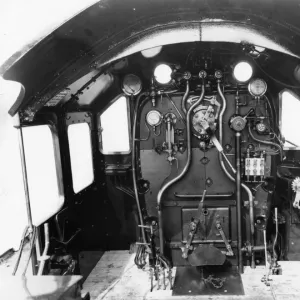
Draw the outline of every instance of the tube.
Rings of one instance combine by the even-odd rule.
[[[251,239],[250,241],[252,246],[254,246],[255,239],[254,237],[255,233],[254,220],[254,200],[251,191],[245,184],[241,183],[241,187],[245,190],[248,196],[249,202],[249,212],[250,226],[251,236],[250,234]],[[226,100],[224,95],[221,89],[220,82],[219,80],[218,83],[218,87],[217,85],[218,92],[222,100],[222,109],[219,116],[219,139],[221,146],[223,143],[223,116],[226,109]],[[235,182],[234,176],[233,178],[226,168],[224,163],[222,154],[220,152],[219,155],[219,161],[222,169],[226,175],[231,181]],[[254,252],[252,252],[251,261],[251,268],[255,268],[255,257]]]
[[[241,134],[240,132],[236,132],[235,136],[236,144],[236,156],[235,154],[236,161],[236,171],[235,178],[236,186],[237,216],[237,226],[238,242],[237,246],[238,250],[238,264],[239,272],[243,274],[243,266],[242,245],[242,213],[241,211],[242,207],[241,200],[242,202],[241,195]]]
[[[202,89],[201,94],[198,99],[194,104],[190,106],[189,111],[188,109],[186,117],[187,139],[187,161],[185,166],[181,172],[181,173],[171,180],[164,185],[159,191],[157,196],[158,214],[159,231],[160,247],[161,254],[164,254],[164,240],[162,224],[162,210],[161,206],[162,196],[165,191],[172,185],[183,177],[186,173],[190,165],[191,161],[192,152],[191,143],[191,130],[190,117],[191,113],[196,106],[201,102],[204,96],[205,90],[204,80],[203,79],[202,85]],[[182,102],[184,102],[185,97],[183,97]]]
[[[182,109],[185,114],[187,114],[186,106],[184,105],[186,105],[186,101],[189,95],[190,88],[189,86],[189,82],[187,79],[186,84],[186,90],[182,100]]]
[[[202,195],[198,194],[180,194],[174,193],[175,197],[182,198],[201,198],[203,197],[203,193]],[[207,195],[206,193],[205,198],[215,198],[219,197],[220,198],[228,198],[233,196],[233,194],[209,194]]]
[[[24,270],[22,276],[24,277],[26,276],[26,272],[29,264],[29,261],[32,260],[32,266],[34,262],[33,257],[35,243],[36,237],[36,227],[33,227],[33,230],[31,239],[29,255],[27,261],[26,261]],[[35,275],[35,267],[33,270],[33,275]]]
[[[45,245],[44,250],[42,255],[41,260],[38,271],[37,275],[42,275],[43,273],[44,268],[46,259],[48,259],[47,256],[47,255],[49,248],[50,243],[49,238],[49,224],[45,222],[44,227],[45,241]]]
[[[28,231],[28,226],[26,226],[23,233],[22,237],[19,251],[15,266],[12,274],[14,277],[16,273],[19,266],[20,261],[24,247],[25,239],[26,239],[26,235]]]
[[[148,96],[147,92],[145,92],[140,94],[137,98],[135,108],[134,118],[133,122],[132,141],[132,174],[134,190],[135,197],[139,216],[140,220],[141,229],[143,242],[146,246],[146,236],[145,234],[143,218],[140,206],[139,197],[137,186],[136,169],[136,130],[137,122],[139,107],[143,105],[139,105],[142,98],[143,97]],[[143,100],[142,104],[146,102],[149,98],[147,97]]]
[[[255,137],[254,138],[253,132],[252,132],[250,123],[248,123],[248,129],[250,137],[255,141],[260,143],[276,147],[279,150],[280,156],[281,161],[283,158],[283,151],[281,146],[275,143],[269,141],[261,140]]]
[[[22,169],[23,181],[25,196],[26,207],[28,223],[30,238],[32,238],[32,234],[34,230],[32,221],[32,217],[30,199],[28,183],[28,179],[26,161],[24,145],[24,141],[22,127],[21,125],[19,113],[18,112],[15,116],[15,122],[14,126],[18,131],[19,148],[20,152],[21,161]],[[35,276],[35,268],[37,263],[35,255],[33,255],[32,260],[32,267],[33,273]]]

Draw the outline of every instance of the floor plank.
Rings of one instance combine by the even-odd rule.
[[[298,272],[300,268],[300,262],[283,261],[279,263],[283,270],[283,275],[271,276],[270,286],[266,286],[261,280],[266,273],[265,266],[258,266],[255,270],[245,266],[245,271],[242,277],[245,292],[245,296],[213,296],[173,296],[169,286],[164,290],[157,290],[157,286],[156,282],[153,292],[150,292],[150,287],[149,272],[137,268],[134,263],[134,254],[131,254],[127,251],[111,251],[105,253],[84,284],[84,291],[90,291],[92,300],[99,300],[103,299],[110,300],[121,300],[125,299],[140,300],[200,300],[204,299],[215,300],[223,299],[232,300],[242,299],[247,300],[292,300],[300,298],[300,286],[298,278]],[[173,268],[173,282],[175,277],[176,268]]]

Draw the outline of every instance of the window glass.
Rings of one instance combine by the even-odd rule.
[[[61,175],[61,169],[60,160],[57,159],[55,155],[59,155],[59,149],[55,149],[54,146],[59,147],[54,142],[53,136],[50,127],[47,125],[42,125],[23,128],[24,146],[27,171],[29,192],[32,214],[33,224],[37,226],[44,222],[60,210],[64,202]]]
[[[75,193],[77,193],[92,183],[94,179],[92,155],[91,137],[89,125],[86,123],[81,123],[77,124],[72,124],[68,126],[68,134],[70,154],[71,164],[73,183],[73,189]]]
[[[125,96],[121,96],[101,114],[100,118],[101,130],[101,139],[100,146],[101,152],[105,154],[126,153],[130,153],[130,146],[129,123],[129,119],[128,100]]]
[[[300,120],[299,116],[300,106],[300,102],[298,98],[297,98],[291,93],[287,91],[283,91],[281,99],[281,128],[282,134],[286,140],[284,147],[294,147],[296,145],[300,147],[300,134],[297,134],[298,130],[300,127]],[[293,145],[291,143],[296,144]]]

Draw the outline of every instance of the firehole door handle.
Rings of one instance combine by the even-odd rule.
[[[234,254],[232,250],[231,246],[228,241],[226,237],[222,227],[219,221],[216,221],[216,227],[220,234],[224,242],[227,249],[227,253],[225,255],[229,256],[233,256]]]

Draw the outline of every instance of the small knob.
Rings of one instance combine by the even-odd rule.
[[[202,79],[206,78],[207,76],[207,72],[205,70],[201,70],[199,73],[199,78]]]

